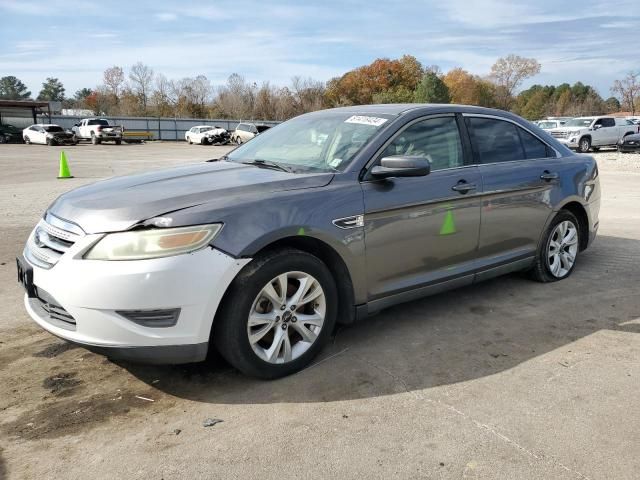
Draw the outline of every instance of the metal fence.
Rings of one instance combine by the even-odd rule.
[[[215,119],[184,119],[149,117],[132,117],[106,116],[101,118],[105,118],[115,125],[121,125],[127,130],[137,130],[148,131],[152,133],[155,140],[184,140],[184,133],[194,126],[199,125],[208,125],[217,126],[229,130],[234,130],[241,120]],[[52,115],[50,119],[46,116],[38,116],[38,122],[45,123],[54,123],[66,128],[70,129],[84,117],[74,116]],[[274,126],[281,122],[271,121],[254,121],[248,120],[241,122],[253,123],[260,125]],[[15,122],[16,126],[25,127],[29,125],[16,125],[20,122]],[[11,119],[7,119],[6,123],[11,123]]]

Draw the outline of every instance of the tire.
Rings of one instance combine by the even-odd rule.
[[[578,147],[578,151],[581,153],[588,153],[591,147],[591,139],[588,137],[584,137],[580,139]]]
[[[237,145],[241,145],[243,142],[242,138],[239,136],[237,136],[236,139],[236,143]]]
[[[246,375],[264,379],[274,379],[295,373],[309,364],[328,340],[336,323],[338,307],[338,296],[334,278],[325,264],[315,256],[296,249],[280,249],[255,259],[234,279],[227,292],[215,320],[211,340],[221,355],[232,365]],[[311,283],[308,291],[302,295],[304,299],[310,292],[321,295],[299,305],[291,305],[296,293],[300,293],[302,281],[298,282],[296,276]],[[279,296],[278,290],[285,290],[287,299],[275,302],[269,300],[263,294],[270,284],[272,292]],[[252,312],[260,318],[270,318],[249,326],[249,317]],[[306,315],[316,323],[324,316],[321,325],[305,323],[300,317]],[[287,289],[279,289],[279,279],[286,278]],[[302,332],[310,333],[313,340],[305,342]],[[255,339],[252,343],[249,338],[250,331]],[[284,302],[286,306],[276,306],[277,302]]]
[[[31,142],[28,136],[25,136],[24,139],[25,144],[26,144],[30,145],[31,143]]]
[[[191,137],[189,136],[188,135],[187,140],[188,144],[190,145],[192,144]]]
[[[580,249],[580,225],[576,217],[570,212],[562,209],[554,218],[547,229],[537,251],[535,263],[530,273],[534,280],[544,283],[559,281],[569,277],[573,270],[577,261]],[[562,234],[560,225],[571,225],[575,233],[571,237],[571,229],[567,229],[560,245],[554,248],[552,244],[557,243]],[[557,254],[555,259],[552,257],[553,251],[558,251],[570,254],[573,258],[573,262],[569,265],[566,265],[570,258],[561,258],[563,254]],[[559,270],[554,269],[559,264],[555,262],[559,262],[560,268]]]
[[[56,144],[53,139],[46,139],[46,145],[49,146],[54,146]]]
[[[0,134],[0,144],[8,143],[7,142],[6,138],[5,136]]]
[[[207,139],[205,138],[207,137],[203,137],[201,140],[201,145],[208,145],[209,143]]]
[[[123,140],[115,140],[115,144],[117,145],[121,145],[122,141]]]
[[[101,140],[96,136],[94,132],[91,132],[91,142],[93,145],[97,145],[101,143]]]

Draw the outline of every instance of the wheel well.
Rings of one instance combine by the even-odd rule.
[[[257,252],[256,256],[272,250],[287,248],[295,248],[311,254],[323,261],[335,279],[339,298],[338,313],[338,323],[343,324],[349,324],[355,322],[355,301],[353,283],[348,269],[344,261],[338,253],[330,246],[324,242],[315,238],[309,237],[298,236],[296,237],[287,237],[270,244]]]
[[[570,212],[577,218],[579,225],[579,232],[580,236],[579,240],[580,244],[580,250],[584,250],[588,246],[589,232],[589,226],[588,217],[586,212],[583,206],[579,203],[574,201],[567,204],[561,208]]]
[[[591,142],[591,135],[587,134],[583,135],[580,138],[581,141],[584,138],[588,138]]]

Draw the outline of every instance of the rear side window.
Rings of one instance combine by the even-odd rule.
[[[551,149],[547,147],[545,143],[544,143],[533,135],[523,129],[516,127],[520,135],[525,153],[527,159],[544,158],[553,156]]]
[[[471,117],[467,119],[467,124],[470,131],[473,147],[480,163],[484,164],[491,163],[521,160],[526,158],[517,128],[513,123],[495,119]]]

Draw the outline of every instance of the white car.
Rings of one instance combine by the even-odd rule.
[[[193,144],[193,143],[205,145],[209,143],[208,135],[206,135],[216,128],[210,125],[202,125],[198,126],[194,126],[185,133],[185,139],[189,144]]]
[[[35,124],[28,127],[23,130],[23,139],[26,144],[61,145],[61,144],[74,145],[78,143],[74,134],[68,131],[65,131],[61,126],[54,124]]]
[[[265,125],[256,125],[252,123],[240,123],[236,128],[231,137],[231,141],[237,144],[241,144],[246,142],[250,140],[259,134],[270,128],[269,126]]]
[[[582,153],[587,153],[592,149],[597,150],[601,147],[616,147],[620,139],[628,135],[638,133],[640,127],[623,118],[619,118],[607,116],[596,116],[592,117],[580,117],[570,120],[563,126],[549,130],[549,133],[560,142],[570,148],[575,149]]]

